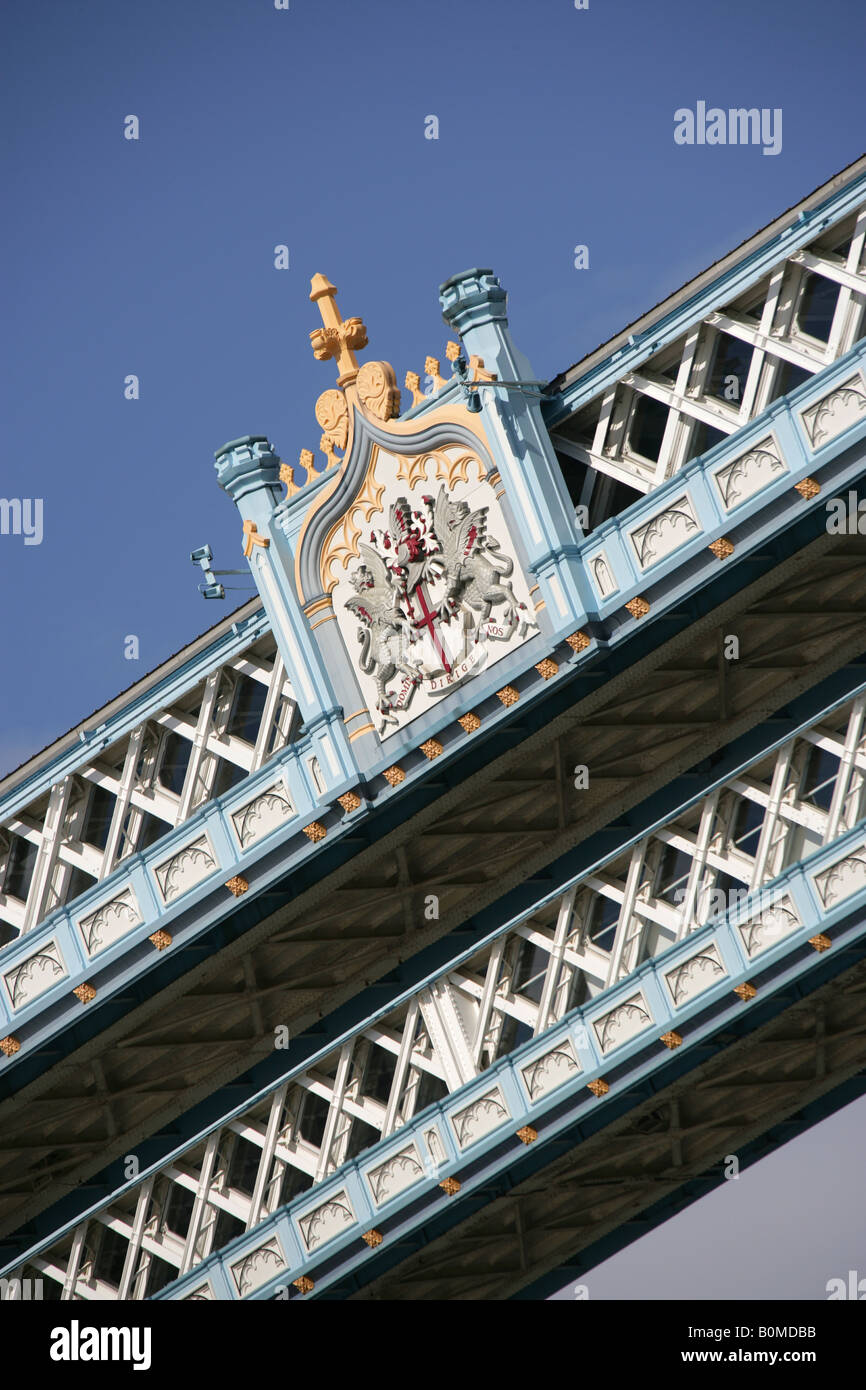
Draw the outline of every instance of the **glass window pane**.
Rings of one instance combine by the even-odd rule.
[[[668,416],[668,406],[648,396],[641,396],[636,405],[632,417],[629,433],[630,448],[652,462],[658,460]]]
[[[384,1048],[373,1045],[367,1063],[363,1089],[365,1094],[387,1105],[396,1068],[397,1055],[387,1052]]]
[[[813,373],[790,362],[782,362],[777,370],[772,391],[768,399],[768,403],[786,395],[804,382],[810,379]]]
[[[251,744],[255,744],[267,695],[267,687],[260,681],[242,676],[238,683],[226,732],[231,736],[240,738]]]
[[[686,457],[686,462],[707,452],[717,444],[728,437],[725,433],[703,422],[696,422],[692,431]]]
[[[692,862],[691,856],[671,845],[667,845],[663,853],[656,879],[655,896],[676,906],[680,905],[684,899]]]
[[[65,895],[64,902],[68,903],[89,889],[97,880],[94,876],[79,867],[72,869]]]
[[[184,1240],[187,1233],[195,1199],[195,1193],[175,1182],[171,1182],[163,1214],[163,1221],[166,1228]]]
[[[415,1107],[416,1114],[430,1105],[444,1098],[449,1093],[444,1081],[430,1072],[424,1071],[419,1082]]]
[[[308,1190],[313,1184],[313,1178],[301,1170],[292,1166],[287,1166],[279,1180],[276,1191],[269,1201],[270,1210],[274,1210],[277,1206],[287,1203],[302,1192]]]
[[[94,1264],[94,1278],[115,1288],[119,1287],[123,1271],[128,1245],[126,1238],[109,1228],[104,1226],[98,1254]]]
[[[705,392],[736,407],[743,397],[753,353],[753,346],[724,332],[718,334],[713,361]]]
[[[304,1140],[315,1147],[319,1147],[322,1141],[326,1122],[329,1111],[329,1105],[327,1101],[311,1092],[306,1092],[303,1099],[301,1112],[297,1127],[297,1131]]]
[[[100,786],[94,786],[91,792],[81,834],[82,841],[99,849],[104,849],[108,839],[116,798],[112,792]]]
[[[801,295],[797,316],[798,327],[805,333],[824,342],[829,340],[831,328],[840,289],[839,285],[818,274],[813,273],[806,277]]]
[[[262,1152],[258,1146],[239,1136],[236,1141],[232,1157],[227,1186],[248,1196],[252,1196]]]
[[[220,759],[212,796],[217,797],[223,795],[247,775],[244,769],[225,759]]]
[[[148,1270],[145,1298],[149,1299],[173,1280],[178,1277],[179,1271],[175,1266],[155,1255],[151,1255]],[[245,1228],[241,1224],[241,1231]]]
[[[364,1150],[377,1143],[381,1136],[380,1131],[366,1122],[353,1116],[351,1131],[345,1157],[345,1161],[351,1160]]]
[[[496,1052],[496,1060],[508,1054],[533,1037],[532,1027],[509,1014],[504,1016]]]
[[[142,818],[136,849],[140,852],[147,848],[172,828],[169,823],[150,813],[145,812]]]
[[[763,806],[747,798],[742,798],[739,804],[734,825],[733,836],[733,844],[739,851],[752,857],[756,854],[765,815]]]
[[[216,1222],[212,1250],[219,1250],[227,1243],[243,1233],[245,1229],[244,1223],[226,1210],[221,1208]],[[177,1278],[177,1271],[173,1271],[171,1278]]]
[[[192,747],[190,741],[176,732],[171,732],[167,737],[164,744],[163,753],[158,779],[163,786],[179,796],[182,792]]]
[[[38,850],[36,845],[14,833],[11,837],[11,843],[3,891],[8,894],[22,901],[26,901],[36,861]]]
[[[608,952],[612,949],[621,908],[618,902],[610,898],[599,895],[594,899],[589,929],[590,940]]]
[[[512,982],[512,992],[524,996],[536,1004],[540,1002],[544,979],[550,960],[550,953],[524,938],[520,944]]]
[[[829,811],[839,767],[839,760],[832,752],[813,745],[803,782],[802,797],[825,811]]]

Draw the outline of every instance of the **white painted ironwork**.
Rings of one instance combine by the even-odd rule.
[[[42,1278],[62,1299],[147,1297],[382,1138],[397,1132],[428,1104],[458,1090],[518,1045],[552,1027],[567,1013],[760,887],[816,849],[845,833],[866,815],[866,696],[860,693],[595,869],[497,935],[386,1014],[368,1022],[301,1069],[289,1070],[271,1090],[164,1167],[132,1184],[97,1213],[12,1272],[16,1278]],[[754,954],[797,924],[790,903],[780,900],[741,929],[747,950]],[[708,946],[697,967],[677,967],[668,983],[672,991],[697,990],[712,982],[721,967]],[[645,1026],[637,988],[597,1023],[611,1035]],[[862,854],[850,871],[846,859],[818,884],[819,892],[842,894],[836,880],[862,881]],[[558,1055],[550,1076],[531,1076],[531,1084],[542,1089],[575,1068],[575,1059]]]
[[[589,465],[580,503],[591,506],[600,477],[626,483],[638,492],[648,492],[678,472],[698,451],[698,431],[702,424],[728,436],[762,413],[776,396],[787,393],[786,365],[812,375],[844,355],[863,336],[866,301],[866,207],[822,231],[808,247],[784,254],[756,287],[711,311],[635,370],[626,371],[615,385],[604,385],[595,396],[584,400],[575,415],[558,423],[552,437],[560,457]],[[710,392],[715,358],[726,335],[753,350],[745,378],[731,385],[727,398]],[[810,335],[799,319],[815,275],[839,290],[826,341]],[[657,458],[642,456],[631,433],[637,407],[646,398],[668,409]]]
[[[96,759],[84,753],[80,764],[22,809],[0,822],[0,947],[37,926],[50,913],[109,875],[122,860],[188,819],[197,808],[227,786],[261,767],[290,741],[296,707],[291,687],[270,633],[252,639],[247,649],[213,670],[115,742],[106,744]]]

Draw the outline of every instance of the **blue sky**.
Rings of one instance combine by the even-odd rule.
[[[541,378],[561,371],[863,152],[863,11],[859,0],[734,0],[708,7],[686,0],[595,0],[582,12],[569,0],[437,0],[436,5],[388,0],[291,0],[288,12],[266,0],[6,1],[2,16],[5,215],[2,230],[8,329],[1,382],[4,428],[0,496],[44,499],[44,541],[25,547],[22,536],[0,536],[0,578],[7,614],[0,707],[0,773],[15,766],[193,638],[229,609],[200,599],[188,551],[208,540],[220,567],[241,566],[238,515],[214,482],[213,450],[244,433],[267,433],[288,462],[319,442],[313,403],[333,381],[332,365],[314,362],[307,337],[319,319],[308,299],[310,276],[321,270],[338,285],[341,311],[365,318],[372,355],[393,362],[399,379],[445,349],[437,285],[469,265],[492,265],[509,291],[512,331]],[[681,147],[673,139],[675,109],[707,105],[783,108],[782,153],[765,157],[759,147]],[[573,269],[574,245],[589,246],[589,270]],[[124,377],[140,378],[140,400],[124,400]],[[139,636],[140,661],[123,658],[127,634]],[[290,269],[274,269],[275,245],[289,246]],[[123,139],[124,117],[140,120],[140,140]],[[439,118],[439,140],[424,139],[425,116]]]

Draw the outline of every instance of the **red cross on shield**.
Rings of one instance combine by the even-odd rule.
[[[406,600],[412,627],[416,630],[424,629],[429,636],[435,651],[446,673],[451,674],[452,667],[442,643],[438,629],[438,614],[431,604],[430,599],[423,582],[419,582],[415,587],[411,596],[407,594]],[[416,619],[413,598],[422,616]]]

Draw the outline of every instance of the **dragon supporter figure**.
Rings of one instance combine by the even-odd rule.
[[[394,711],[407,708],[419,684],[452,670],[443,633],[457,624],[464,650],[476,646],[486,634],[497,640],[508,640],[516,629],[522,638],[533,624],[510,584],[514,563],[487,532],[487,506],[471,510],[465,501],[452,501],[442,486],[436,498],[423,496],[424,511],[413,510],[407,498],[399,497],[389,510],[387,531],[370,532],[370,544],[359,545],[360,563],[349,578],[355,593],[344,605],[359,619],[360,669],[375,681],[381,732],[398,722]],[[440,664],[438,669],[431,669],[422,637],[425,629]],[[387,687],[398,674],[405,677],[395,695]],[[495,633],[486,630],[497,608]]]

